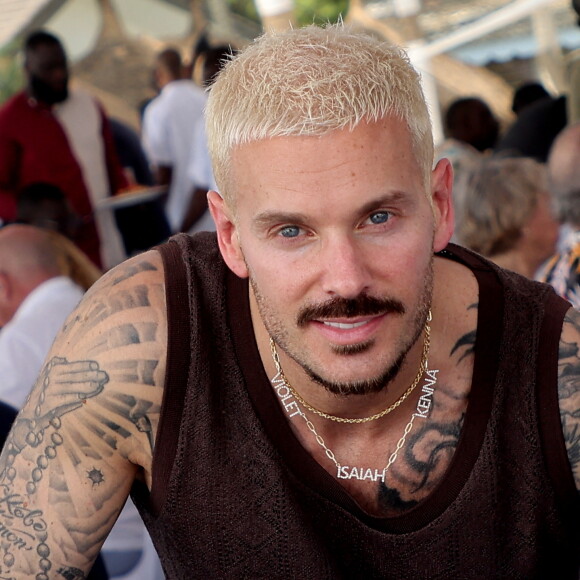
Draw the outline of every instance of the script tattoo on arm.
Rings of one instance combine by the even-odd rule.
[[[87,578],[83,571],[77,568],[67,567],[62,567],[57,570],[57,574],[66,580],[83,580]]]
[[[45,365],[23,409],[16,420],[0,457],[0,580],[11,579],[85,578],[109,530],[121,510],[134,477],[149,471],[159,414],[163,381],[166,338],[164,293],[160,262],[157,254],[144,259],[145,254],[110,272],[92,288],[60,332]]]
[[[577,488],[580,489],[580,312],[570,308],[564,319],[563,330],[559,348],[558,381],[558,390],[561,420],[566,447],[570,463],[575,479]]]

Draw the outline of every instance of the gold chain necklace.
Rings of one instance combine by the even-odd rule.
[[[425,337],[423,346],[422,357],[417,375],[414,380],[404,393],[392,404],[388,407],[380,412],[370,416],[361,418],[346,418],[333,415],[324,412],[314,407],[304,400],[300,394],[291,386],[283,372],[274,340],[270,337],[270,344],[272,357],[278,374],[281,379],[297,401],[308,410],[318,415],[323,418],[342,423],[355,424],[359,424],[368,422],[379,419],[390,413],[403,403],[416,388],[418,386],[422,376],[427,369],[427,362],[430,345],[430,327],[429,323],[432,319],[431,309],[429,310],[425,326]]]
[[[434,390],[437,380],[437,374],[440,370],[431,370],[425,368],[426,378],[422,390],[423,394],[419,398],[416,411],[405,427],[403,434],[397,443],[395,449],[389,457],[386,466],[381,470],[362,467],[341,465],[336,458],[335,454],[326,444],[322,436],[318,434],[314,425],[299,406],[297,402],[291,400],[294,396],[290,386],[279,370],[271,382],[286,411],[290,418],[298,414],[304,419],[308,428],[314,436],[317,444],[324,449],[325,455],[335,464],[338,479],[356,479],[362,481],[366,480],[375,482],[379,480],[384,483],[386,474],[397,458],[399,452],[405,444],[406,438],[412,429],[415,418],[427,419],[431,407]]]

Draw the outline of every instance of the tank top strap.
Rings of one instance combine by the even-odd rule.
[[[191,357],[191,329],[188,279],[186,265],[181,247],[175,239],[172,239],[156,248],[161,254],[164,266],[168,340],[165,381],[161,415],[157,433],[153,459],[152,486],[150,500],[152,512],[158,514],[164,502],[175,457],[178,443]]]
[[[540,336],[537,376],[537,395],[538,415],[540,423],[542,449],[545,461],[564,516],[574,517],[570,524],[577,525],[578,509],[579,505],[577,492],[566,448],[560,416],[558,389],[553,386],[558,384],[559,347],[564,317],[571,307],[569,303],[559,297],[554,293],[550,293],[544,305],[544,314]]]

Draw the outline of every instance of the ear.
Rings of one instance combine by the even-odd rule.
[[[437,252],[445,248],[453,234],[454,226],[454,212],[452,199],[453,179],[453,172],[451,164],[448,159],[441,159],[433,170],[431,178],[431,190],[432,204],[435,221],[434,238],[434,251]]]
[[[243,255],[236,226],[231,209],[221,196],[215,191],[208,191],[208,203],[211,214],[215,223],[218,243],[223,259],[231,270],[241,278],[245,278],[249,275]]]

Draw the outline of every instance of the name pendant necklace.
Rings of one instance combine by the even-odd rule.
[[[413,382],[394,403],[382,411],[367,417],[359,418],[347,418],[329,414],[318,409],[306,402],[303,398],[290,384],[284,374],[274,340],[270,338],[271,353],[277,372],[271,382],[289,418],[299,415],[305,422],[308,429],[314,436],[316,442],[324,451],[327,458],[335,464],[338,479],[352,479],[384,482],[387,473],[397,458],[414,424],[415,418],[427,419],[432,404],[432,400],[439,370],[429,370],[428,365],[428,357],[430,346],[430,323],[432,319],[430,310],[424,327],[425,335],[421,360],[418,372]],[[342,465],[336,458],[335,454],[326,444],[322,436],[318,434],[314,425],[300,406],[301,405],[309,411],[325,419],[341,423],[358,424],[373,421],[385,416],[394,410],[406,400],[419,384],[425,374],[425,383],[421,389],[423,394],[419,398],[416,410],[405,427],[402,435],[388,459],[385,467],[381,470],[355,466]]]

